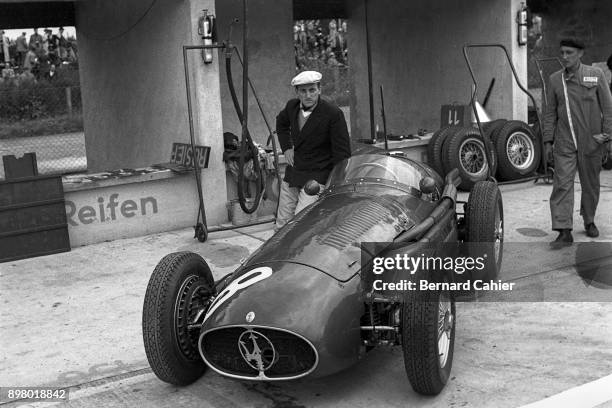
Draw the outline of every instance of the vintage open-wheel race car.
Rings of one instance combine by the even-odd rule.
[[[232,273],[215,282],[209,267],[203,258],[192,252],[171,253],[163,258],[152,273],[145,296],[142,325],[146,355],[154,373],[163,381],[177,385],[187,385],[197,380],[209,368],[224,376],[245,380],[270,381],[323,376],[338,372],[356,363],[374,346],[402,346],[407,376],[415,392],[427,395],[437,395],[448,381],[452,365],[455,336],[455,293],[448,290],[409,291],[400,299],[385,296],[364,284],[370,271],[363,263],[362,242],[384,242],[383,255],[420,251],[423,243],[451,243],[472,242],[485,243],[493,261],[489,274],[496,276],[501,263],[503,240],[503,209],[500,191],[494,181],[477,182],[464,205],[463,213],[456,211],[458,178],[456,171],[449,173],[444,180],[428,166],[409,159],[401,152],[391,152],[366,146],[335,166],[318,201],[302,211],[268,240]],[[443,274],[438,277],[443,281],[455,279],[454,274]]]

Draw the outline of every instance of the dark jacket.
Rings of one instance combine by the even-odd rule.
[[[325,183],[334,165],[351,155],[350,142],[347,126],[343,113],[338,107],[320,98],[318,103],[301,130],[299,130],[298,119],[300,103],[298,99],[291,99],[277,117],[276,122],[276,129],[282,152],[294,147],[294,166],[287,166],[284,179],[292,187],[302,187],[309,180],[313,179],[322,184]]]

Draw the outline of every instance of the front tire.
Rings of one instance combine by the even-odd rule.
[[[210,269],[205,261],[197,254],[189,252],[167,254],[157,265],[151,276],[144,299],[142,325],[144,345],[148,361],[155,375],[163,381],[176,385],[188,385],[202,376],[207,367],[200,356],[197,345],[200,330],[188,328],[188,324],[192,321],[199,310],[208,306],[211,297],[214,293],[214,281]]]
[[[455,335],[455,302],[450,291],[444,291],[416,290],[407,292],[402,312],[402,345],[405,368],[408,378],[415,392],[424,395],[436,395],[440,393],[448,381],[452,366]]]

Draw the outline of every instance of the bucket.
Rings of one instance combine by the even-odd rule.
[[[236,226],[244,225],[248,224],[257,220],[257,211],[251,214],[248,214],[243,211],[240,205],[239,199],[233,199],[227,204],[228,212],[228,217],[232,224]],[[250,208],[254,205],[254,198],[246,198],[246,206]]]

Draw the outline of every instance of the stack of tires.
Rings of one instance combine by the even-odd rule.
[[[434,133],[427,148],[428,159],[430,164],[440,175],[444,176],[454,168],[458,168],[462,181],[459,188],[469,192],[476,182],[486,180],[490,174],[501,181],[516,180],[530,175],[536,171],[539,165],[541,156],[541,142],[530,126],[520,121],[499,119],[491,122],[483,123],[482,127],[486,137],[481,136],[477,127],[471,126],[450,126],[442,128]],[[487,162],[486,151],[491,162]]]

